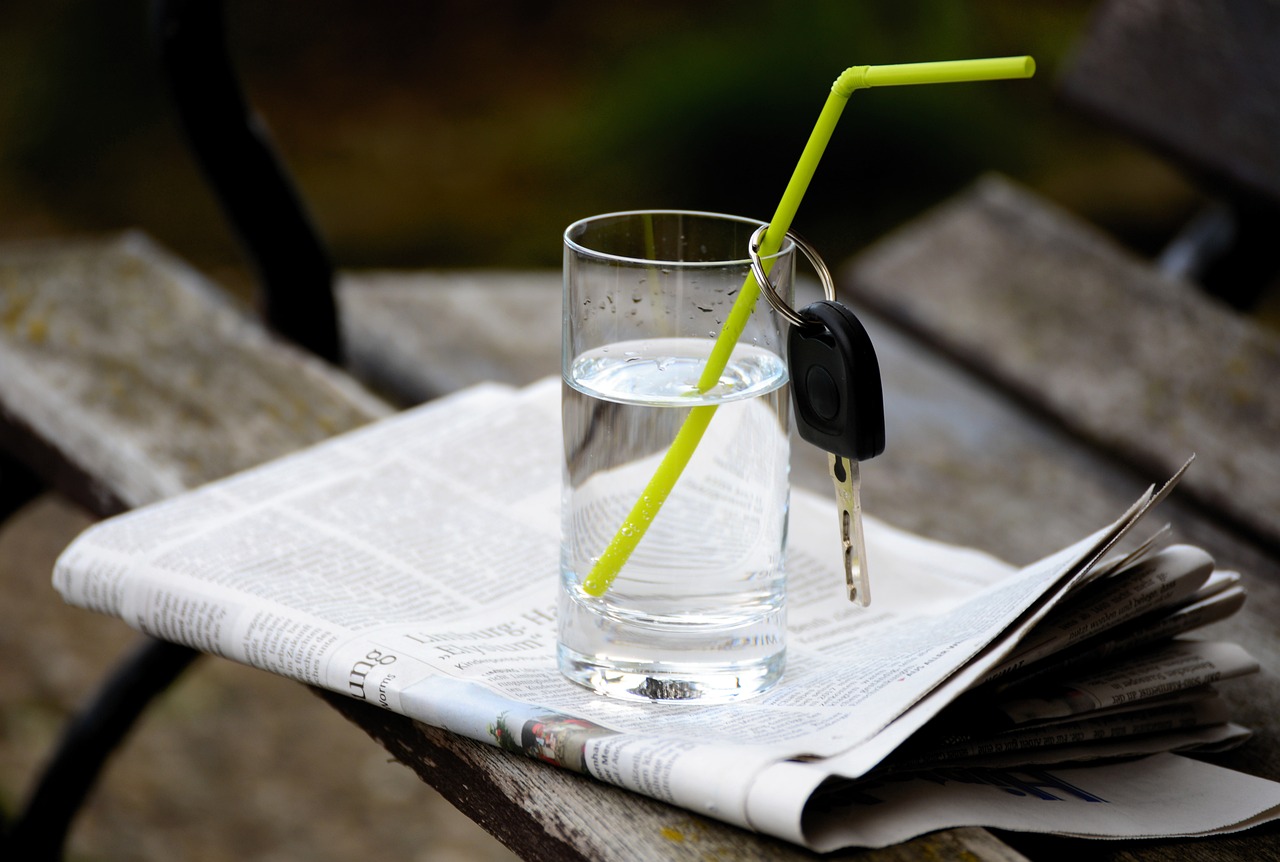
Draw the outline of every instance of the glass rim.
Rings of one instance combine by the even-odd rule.
[[[594,222],[644,215],[666,215],[689,216],[735,222],[750,226],[753,231],[769,223],[748,217],[707,211],[672,209],[636,209],[597,214],[576,220],[565,228],[563,238],[565,246],[583,255],[597,260],[649,266],[657,265],[682,268],[740,266],[750,267],[752,262],[749,253],[740,258],[702,261],[638,258],[594,249],[584,245],[570,237],[570,233],[576,229]],[[774,260],[795,252],[796,246],[789,234],[777,252],[770,255],[762,256],[761,260]]]

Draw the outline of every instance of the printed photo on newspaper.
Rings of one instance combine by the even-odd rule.
[[[1169,488],[1148,491],[1113,523],[1032,565],[1016,568],[980,551],[946,545],[868,518],[865,541],[878,566],[876,603],[864,610],[846,601],[839,549],[830,537],[830,502],[800,490],[793,492],[788,551],[788,662],[783,683],[757,698],[725,705],[631,703],[601,697],[560,677],[554,655],[560,519],[560,381],[549,379],[520,390],[486,384],[397,415],[260,467],[91,527],[64,552],[54,571],[54,586],[74,605],[119,617],[140,631],[339,693],[487,743],[818,850],[892,844],[935,829],[965,825],[1108,837],[1202,835],[1234,830],[1280,816],[1280,785],[1178,755],[1242,744],[1249,731],[1234,724],[1213,686],[1258,670],[1240,647],[1186,635],[1239,609],[1245,593],[1240,574],[1220,571],[1199,548],[1168,544],[1160,534],[1125,551],[1117,545]]]

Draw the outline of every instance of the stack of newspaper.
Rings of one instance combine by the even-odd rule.
[[[1133,554],[1094,568],[981,682],[941,713],[894,757],[894,766],[954,764],[1006,765],[1081,760],[1166,750],[1211,750],[1237,745],[1249,732],[1229,722],[1227,711],[1211,682],[1256,671],[1258,666],[1237,644],[1173,638],[1230,615],[1241,607],[1245,598],[1238,573],[1215,571],[1212,558],[1198,548],[1178,544],[1153,553],[1149,544]]]
[[[1160,536],[1122,553],[1117,544],[1168,489],[1148,491],[1113,524],[1030,566],[1015,568],[981,552],[933,542],[870,519],[865,538],[876,569],[876,601],[869,610],[848,604],[828,500],[795,491],[789,542],[789,659],[784,682],[760,697],[729,705],[626,703],[599,697],[560,678],[554,656],[560,486],[559,381],[550,379],[519,391],[487,384],[390,418],[278,461],[92,527],[63,553],[54,572],[54,585],[74,604],[120,617],[141,631],[329,689],[712,816],[822,850],[891,844],[937,828],[971,825],[1105,837],[1214,834],[1280,817],[1280,785],[1174,754],[1240,744],[1249,733],[1231,722],[1210,684],[1258,670],[1239,646],[1182,636],[1239,608],[1244,596],[1238,574],[1217,571],[1205,552],[1186,546],[1161,547]],[[737,480],[737,465],[725,463],[725,484]]]

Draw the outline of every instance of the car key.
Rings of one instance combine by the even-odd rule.
[[[800,437],[828,452],[829,467],[837,496],[845,572],[849,599],[865,607],[871,602],[859,494],[859,463],[881,453],[885,447],[885,427],[882,385],[874,347],[862,324],[850,310],[831,299],[810,304],[798,313],[802,323],[789,328],[787,350],[797,427]]]

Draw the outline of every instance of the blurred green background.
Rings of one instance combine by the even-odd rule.
[[[233,2],[226,7],[235,62],[250,99],[266,119],[340,267],[557,267],[562,227],[585,214],[639,207],[693,208],[769,217],[835,77],[848,65],[1032,53],[1040,69],[1031,81],[861,91],[853,97],[794,225],[834,263],[990,170],[1003,171],[1101,226],[1143,254],[1157,250],[1198,205],[1195,191],[1158,159],[1109,130],[1096,127],[1055,100],[1054,83],[1088,21],[1091,3],[1078,0],[1015,2],[764,0],[623,3],[481,0],[442,2]],[[244,275],[241,258],[177,131],[150,47],[148,4],[139,0],[18,0],[0,8],[0,239],[98,233],[137,226],[206,271],[233,283]]]

